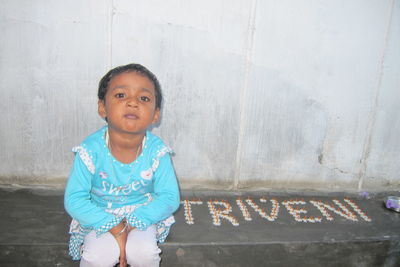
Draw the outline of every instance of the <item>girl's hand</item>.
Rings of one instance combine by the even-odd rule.
[[[120,263],[120,267],[127,267],[126,250],[126,244],[128,235],[131,230],[135,229],[135,227],[132,227],[124,220],[119,224],[108,231],[113,235],[117,242],[119,246],[120,250],[120,259],[119,257]]]
[[[124,220],[119,224],[108,231],[113,235],[117,242],[119,246],[120,250],[120,259],[119,257],[120,263],[120,267],[127,267],[126,252],[125,248],[126,248],[127,237],[128,235],[129,230],[129,226],[125,220]]]
[[[124,253],[120,255],[119,262],[119,267],[127,267],[127,263],[126,254],[124,251]]]

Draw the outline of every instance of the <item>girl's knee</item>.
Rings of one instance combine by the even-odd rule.
[[[157,244],[136,244],[138,245],[133,245],[127,246],[126,250],[127,254],[127,261],[129,265],[133,267],[148,266],[148,267],[152,266],[159,266],[160,258],[159,253],[160,255],[161,250],[158,248]]]
[[[104,234],[98,238],[96,237],[94,232],[91,232],[85,239],[80,265],[81,267],[100,266],[112,266],[116,265],[119,261],[119,257],[120,253],[118,245],[112,236],[108,233]]]
[[[138,255],[131,257],[127,257],[127,263],[132,267],[158,267],[160,263],[160,257],[157,255],[145,255],[141,254],[140,256],[138,253]]]
[[[130,266],[134,267],[147,266],[145,267],[155,266],[159,266],[160,261],[160,257],[159,255],[161,251],[157,245],[157,241],[155,235],[151,234],[151,229],[150,232],[141,232],[131,233],[129,237],[128,236],[128,241],[126,245],[126,249],[127,261]],[[139,231],[138,229],[134,231]]]
[[[80,263],[80,267],[112,267],[116,265],[119,261],[119,252],[116,258],[115,255],[107,255],[107,256],[96,254],[87,253],[83,253],[81,259]]]

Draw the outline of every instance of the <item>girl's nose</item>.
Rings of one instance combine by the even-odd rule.
[[[127,101],[127,105],[131,107],[137,107],[138,105],[138,101],[136,97],[130,97]]]

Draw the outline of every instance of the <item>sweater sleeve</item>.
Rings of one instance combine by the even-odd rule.
[[[115,218],[115,216],[108,213],[94,203],[93,202],[90,195],[92,178],[94,174],[94,166],[89,164],[88,163],[88,157],[81,158],[81,153],[76,153],[73,165],[66,187],[64,198],[64,205],[66,210],[70,215],[72,217],[80,223],[82,227],[94,229],[98,234],[107,231],[119,223],[121,219]]]
[[[179,207],[180,201],[179,191],[176,177],[169,153],[167,153],[158,159],[158,166],[154,173],[154,179],[153,183],[154,187],[154,192],[152,193],[153,199],[149,204],[139,207],[127,218],[129,223],[133,226],[141,230],[145,229],[149,226],[167,218]]]

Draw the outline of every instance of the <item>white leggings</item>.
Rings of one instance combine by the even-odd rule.
[[[161,251],[157,245],[156,233],[156,227],[153,225],[142,231],[135,229],[129,233],[126,246],[127,263],[132,267],[154,267],[159,266],[160,258],[159,254]],[[113,236],[108,232],[96,238],[96,232],[92,231],[85,237],[83,252],[81,257],[80,266],[83,267],[89,267],[93,266],[98,267],[108,267],[115,266],[119,261],[120,250],[117,242]]]

